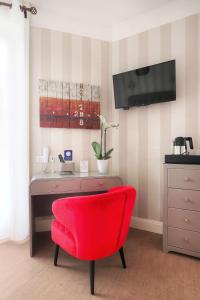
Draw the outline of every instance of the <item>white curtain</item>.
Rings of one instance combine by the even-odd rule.
[[[27,238],[29,226],[28,217],[28,198],[29,168],[29,143],[28,138],[29,134],[28,119],[29,112],[28,101],[28,25],[28,21],[24,19],[23,14],[20,10],[18,0],[14,0],[12,10],[6,7],[0,6],[0,241],[7,240],[21,241]]]

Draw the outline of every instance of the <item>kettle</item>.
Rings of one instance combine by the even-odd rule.
[[[187,142],[189,143],[189,147],[190,149],[194,149],[193,146],[193,142],[192,137],[176,137],[173,141],[173,154],[179,155],[184,154],[189,154],[188,148],[187,146]]]

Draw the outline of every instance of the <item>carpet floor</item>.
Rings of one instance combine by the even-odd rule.
[[[29,258],[29,243],[23,244],[6,243],[0,245],[0,299],[21,300],[88,300],[92,299],[135,300],[200,300],[200,260],[179,254],[171,253],[167,254],[162,252],[162,236],[152,233],[131,229],[124,250],[127,263],[127,269],[122,269],[118,252],[111,257],[101,260],[96,263],[95,296],[90,295],[89,285],[88,266],[87,262],[77,260],[61,251],[58,260],[58,267],[53,267],[53,244],[46,238],[42,238],[39,242],[39,248],[36,254],[33,258]]]

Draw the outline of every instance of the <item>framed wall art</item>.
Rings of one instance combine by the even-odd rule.
[[[100,123],[98,115],[100,115],[100,87],[94,85],[79,83],[73,83],[57,81],[50,81],[41,79],[39,82],[40,112],[40,127],[53,128],[72,128],[95,129],[100,129]]]

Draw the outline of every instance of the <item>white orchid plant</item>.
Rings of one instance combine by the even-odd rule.
[[[92,142],[92,147],[95,153],[96,158],[99,160],[106,160],[110,158],[111,158],[111,153],[113,152],[114,148],[112,148],[107,151],[106,147],[107,147],[106,141],[107,131],[110,128],[118,128],[119,126],[119,124],[114,124],[113,122],[109,123],[108,123],[103,115],[99,115],[100,121],[100,126],[101,134],[100,143],[96,142],[97,141]]]

